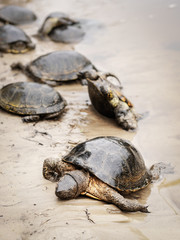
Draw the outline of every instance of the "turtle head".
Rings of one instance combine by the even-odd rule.
[[[10,44],[8,51],[9,53],[13,53],[17,54],[20,53],[24,53],[35,48],[35,44],[34,44],[31,42],[27,43],[29,42],[20,41],[16,41],[18,42],[14,42]]]
[[[89,182],[89,173],[85,171],[81,170],[73,170],[75,171],[68,172],[63,176],[62,176],[57,184],[57,186],[55,192],[56,195],[59,199],[64,200],[72,199],[77,197],[84,192],[85,192],[88,186]]]

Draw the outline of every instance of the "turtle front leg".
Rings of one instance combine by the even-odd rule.
[[[130,212],[134,212],[139,211],[143,212],[148,213],[148,211],[147,206],[142,205],[137,202],[136,200],[132,200],[124,198],[122,195],[115,190],[96,178],[91,178],[89,184],[88,188],[86,189],[86,193],[88,196],[88,193],[93,196],[99,199],[113,204],[117,206],[120,210]]]
[[[44,160],[43,167],[43,174],[44,178],[53,182],[57,182],[61,176],[63,176],[66,172],[74,170],[76,168],[73,165],[66,163],[62,161],[57,158],[48,158]]]
[[[40,116],[38,115],[30,115],[22,117],[22,121],[25,122],[36,122],[40,120]]]

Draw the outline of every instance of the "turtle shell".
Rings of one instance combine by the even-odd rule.
[[[103,115],[111,118],[115,118],[114,109],[110,103],[108,102],[106,97],[101,91],[102,81],[96,80],[98,81],[88,81],[88,91],[90,99],[92,103],[92,104],[97,111]],[[106,87],[108,86],[108,82],[104,81],[103,82],[103,86]]]
[[[5,44],[10,44],[18,41],[22,41],[26,43],[31,43],[31,39],[26,35],[24,31],[17,27],[9,24],[5,24],[7,25],[0,26],[0,45]]]
[[[78,79],[78,75],[80,71],[84,71],[92,69],[96,69],[95,68],[89,60],[81,54],[75,51],[67,50],[69,51],[56,51],[39,57],[27,65],[26,69],[30,74],[30,75],[36,79],[44,81],[65,81],[74,80]]]
[[[60,27],[55,28],[49,33],[49,37],[54,41],[57,42],[72,43],[76,43],[80,41],[81,41],[84,36],[85,33],[84,32],[82,29],[75,25],[71,26],[69,26],[60,28]]]
[[[111,118],[115,118],[114,109],[114,107],[110,103],[108,99],[107,93],[110,94],[111,94],[112,91],[119,100],[120,101],[126,102],[127,104],[130,108],[134,106],[132,104],[122,93],[122,92],[121,88],[106,80],[99,78],[97,79],[99,80],[88,80],[88,91],[90,99],[92,103],[92,104],[97,111],[103,115]],[[106,89],[106,93],[105,95],[102,89]]]
[[[94,175],[102,181],[119,191],[129,192],[132,191],[136,191],[143,188],[147,186],[151,179],[151,177],[147,170],[143,159],[141,155],[133,145],[128,141],[120,138],[108,136],[109,137],[98,137],[79,144],[71,150],[71,152],[63,158],[63,161],[70,163],[74,165],[78,168],[82,168],[88,171]]]
[[[37,18],[35,14],[30,10],[19,6],[9,5],[10,6],[6,6],[0,9],[0,21],[2,21],[6,23],[10,23],[16,25],[28,23],[33,21]]]
[[[34,83],[28,82],[18,82],[16,83],[8,84],[0,90],[0,106],[4,109],[10,112],[12,112],[21,115],[47,114],[59,112],[65,108],[66,102],[59,93],[49,86],[45,84]]]

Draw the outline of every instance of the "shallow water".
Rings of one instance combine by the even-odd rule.
[[[180,42],[179,24],[180,20],[180,0],[157,0],[133,0],[98,0],[86,1],[78,0],[60,1],[56,0],[8,1],[1,1],[1,7],[6,2],[26,6],[33,10],[38,16],[38,20],[32,24],[21,26],[31,36],[36,33],[45,17],[51,12],[59,10],[68,13],[73,17],[85,20],[88,29],[85,37],[79,44],[73,45],[60,44],[49,41],[42,42],[32,37],[36,45],[36,50],[23,55],[4,54],[0,61],[0,82],[1,86],[14,81],[30,81],[27,77],[20,73],[12,72],[9,66],[12,62],[19,61],[28,62],[36,57],[54,50],[75,49],[86,56],[101,70],[114,72],[121,79],[124,89],[124,93],[133,103],[137,112],[146,115],[139,123],[137,132],[127,132],[118,127],[113,119],[108,119],[96,113],[90,104],[86,87],[77,83],[55,87],[66,99],[68,103],[67,109],[57,121],[52,120],[36,123],[23,124],[19,117],[0,110],[0,145],[1,149],[0,170],[0,239],[4,240],[47,239],[141,239],[180,239],[180,222],[180,164],[179,160],[180,150],[180,126],[179,122],[180,112],[179,106]],[[48,157],[61,157],[76,144],[87,139],[102,135],[112,135],[122,137],[132,141],[142,154],[148,167],[157,162],[171,163],[175,170],[175,174],[167,175],[159,181],[132,196],[138,199],[141,203],[149,205],[150,214],[138,213],[123,213],[113,205],[83,197],[69,201],[58,201],[54,194],[55,184],[47,181],[42,177],[42,164],[44,159]],[[90,216],[88,221],[87,210]]]

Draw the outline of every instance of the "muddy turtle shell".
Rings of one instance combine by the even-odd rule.
[[[88,82],[88,91],[90,99],[94,107],[97,111],[103,115],[111,118],[115,118],[114,109],[112,105],[113,104],[110,104],[108,99],[106,95],[104,94],[102,90],[102,86],[110,92],[114,92],[119,99],[119,101],[122,101],[127,103],[129,107],[133,107],[132,103],[122,94],[122,92],[121,88],[113,84],[108,81],[101,79],[97,79],[99,80],[89,81]]]
[[[65,107],[66,103],[66,102],[59,93],[52,88],[45,84],[34,83],[28,82],[18,82],[16,83],[8,84],[0,90],[0,106],[7,111],[22,115],[47,114],[59,112]]]
[[[36,15],[30,10],[19,6],[9,5],[10,6],[6,6],[0,9],[0,21],[2,21],[6,23],[10,23],[16,25],[32,22],[32,21],[36,20]]]
[[[0,45],[3,44],[10,44],[18,41],[22,41],[26,43],[32,43],[31,39],[26,35],[24,31],[17,27],[9,24],[5,24],[7,25],[0,26]]]
[[[30,75],[36,79],[37,79],[45,81],[65,81],[74,80],[78,79],[78,75],[80,71],[87,71],[91,69],[95,69],[95,68],[92,64],[86,57],[79,53],[75,51],[67,50],[69,51],[56,51],[39,57],[33,61],[29,64],[28,64],[26,68]]]
[[[119,191],[129,192],[132,191],[136,191],[143,188],[147,186],[151,179],[150,175],[147,170],[143,159],[141,155],[133,145],[128,141],[120,138],[108,136],[109,137],[98,137],[79,144],[71,150],[71,152],[63,158],[63,161],[70,163],[74,165],[78,168],[82,168],[88,171],[107,184]]]

